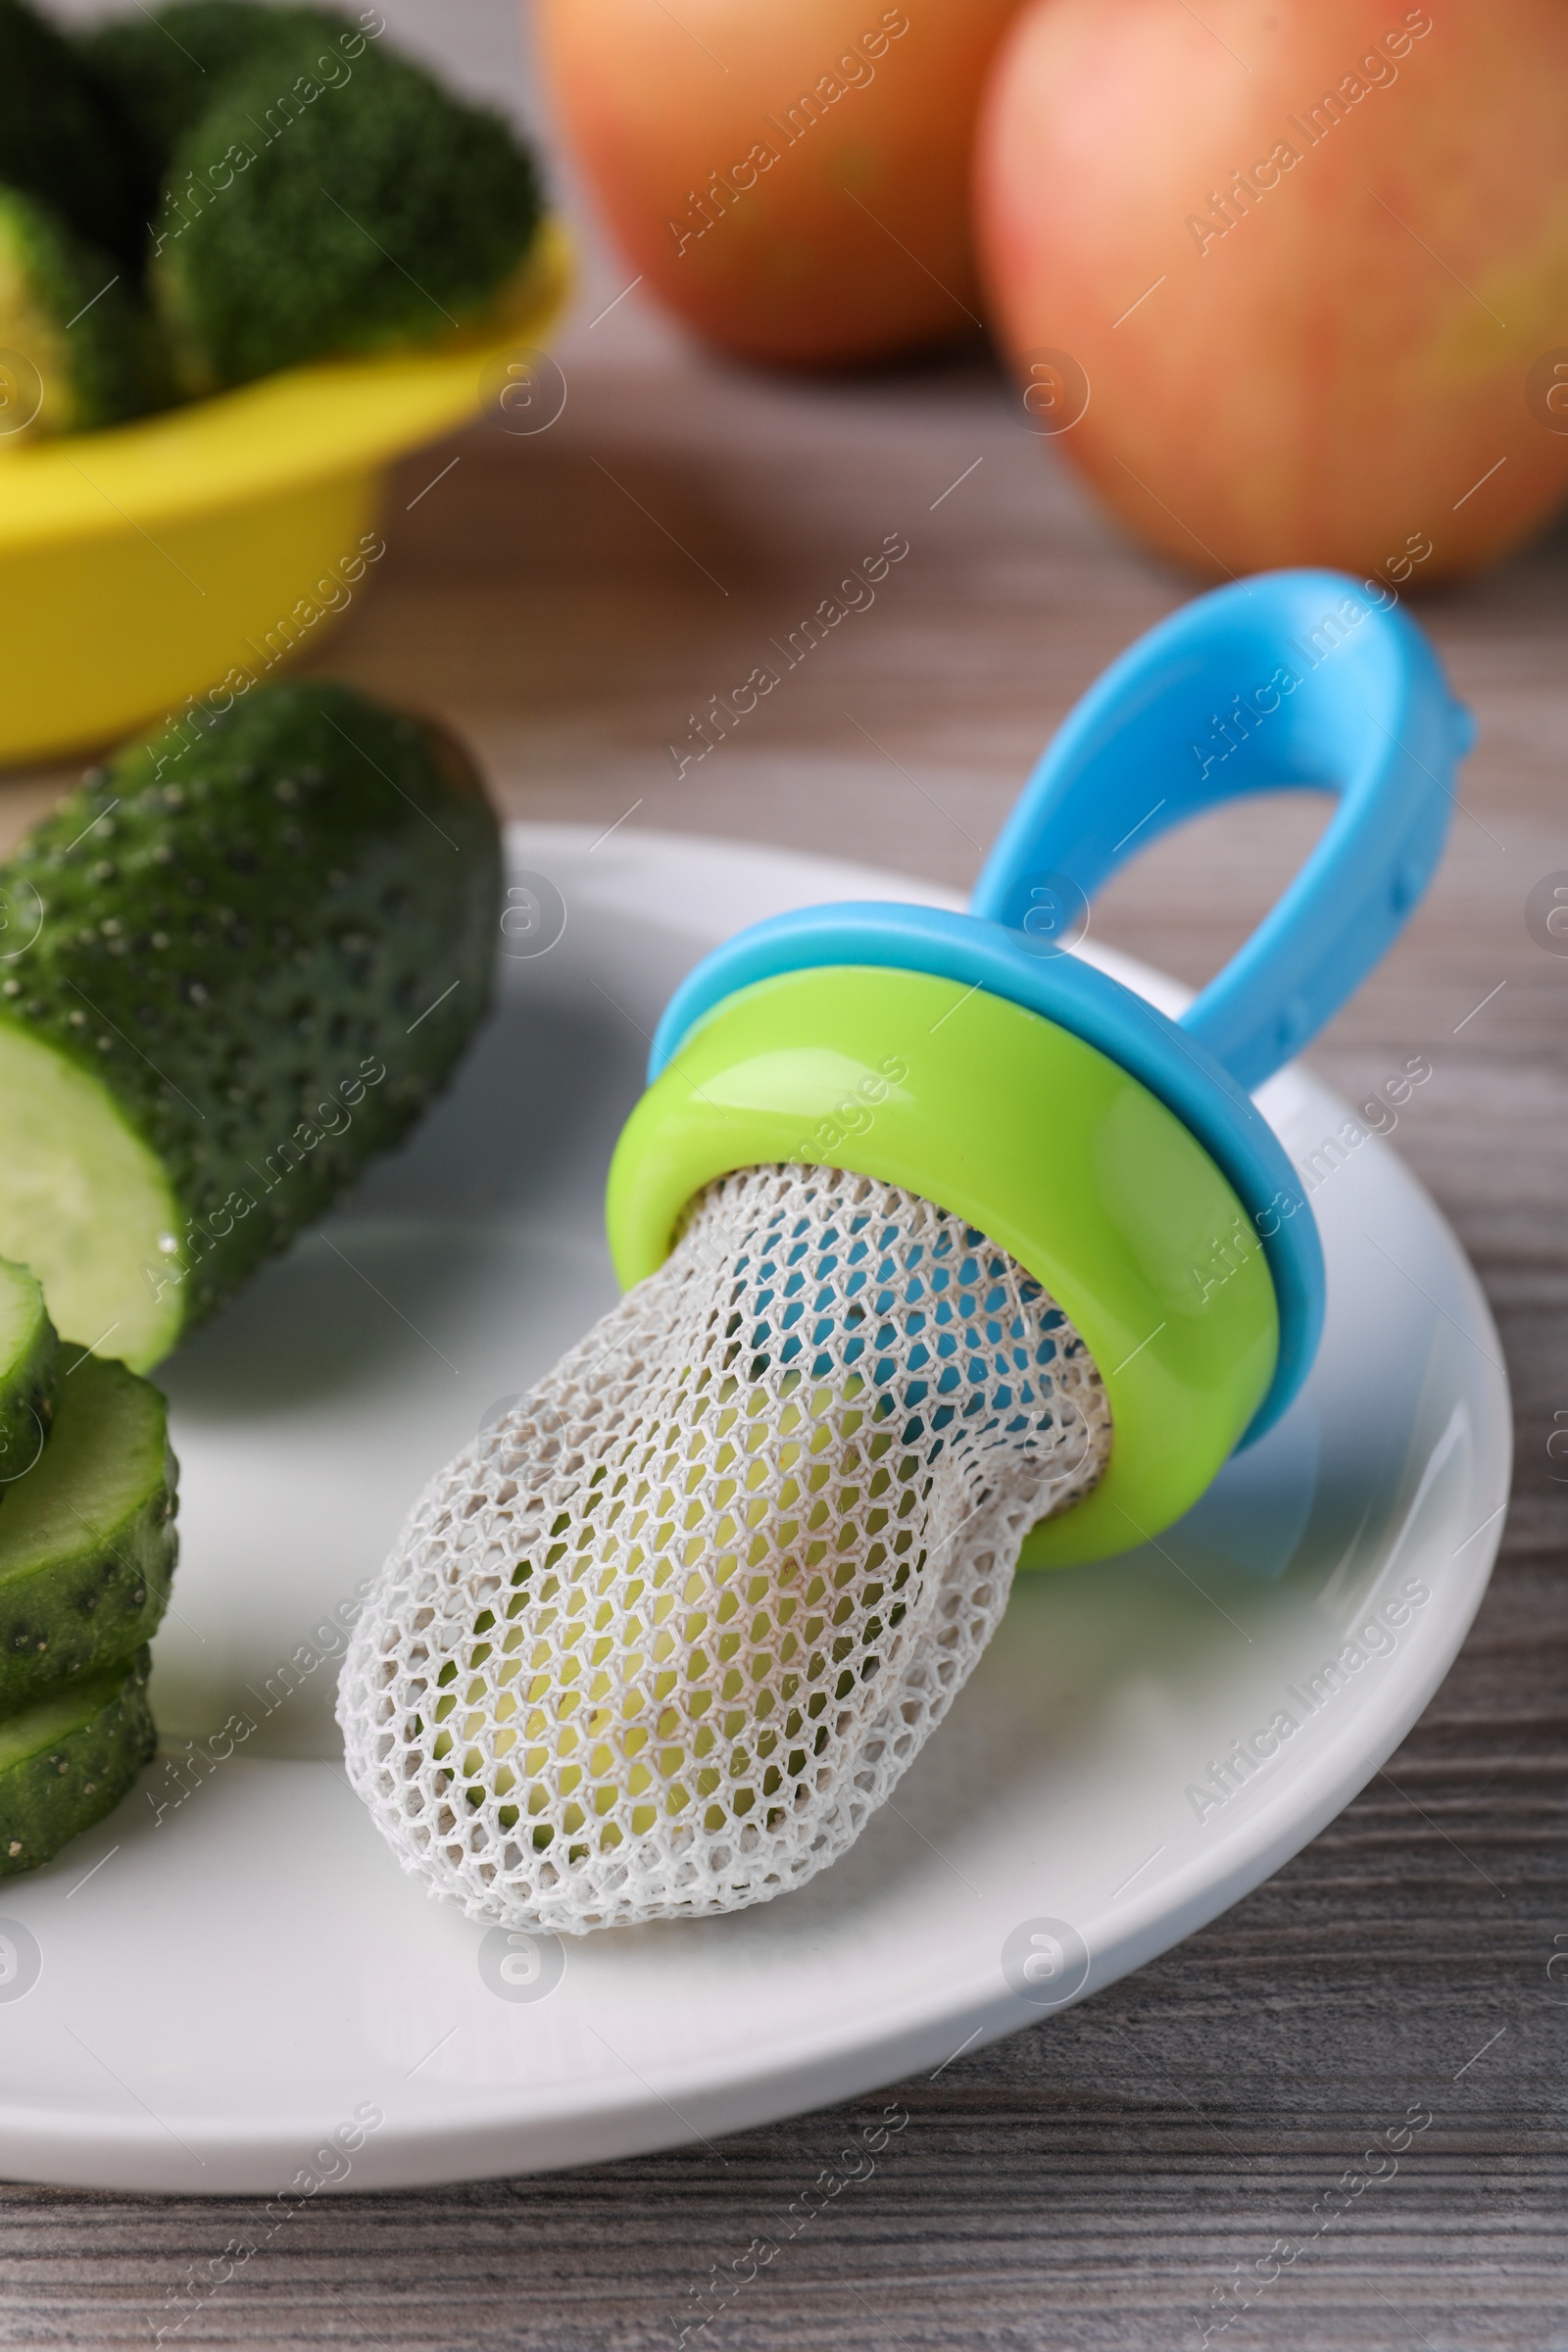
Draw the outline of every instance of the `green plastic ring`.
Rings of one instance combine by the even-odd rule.
[[[840,1168],[913,1191],[985,1233],[1049,1290],[1086,1341],[1103,1379],[1114,1424],[1110,1457],[1102,1480],[1083,1501],[1032,1530],[1021,1558],[1029,1566],[1065,1566],[1124,1551],[1167,1527],[1202,1494],[1245,1431],[1272,1377],[1280,1334],[1274,1292],[1257,1236],[1228,1181],[1181,1120],[1113,1060],[1038,1013],[930,975],[859,966],[797,970],[735,993],[696,1028],[627,1120],[611,1167],[606,1214],[617,1274],[629,1288],[667,1257],[689,1201],[712,1179],[744,1167],[792,1161]]]

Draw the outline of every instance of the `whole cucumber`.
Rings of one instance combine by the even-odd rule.
[[[0,871],[9,935],[24,942],[0,967],[0,1252],[34,1269],[62,1337],[145,1370],[337,1197],[372,1155],[400,1139],[451,1074],[488,1004],[502,891],[499,829],[471,760],[449,735],[335,683],[313,681],[256,688],[221,715],[188,719],[123,751],[85,778]]]

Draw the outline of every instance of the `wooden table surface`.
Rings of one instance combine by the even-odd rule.
[[[1523,913],[1532,883],[1568,863],[1568,541],[1559,536],[1493,577],[1418,608],[1482,727],[1445,872],[1403,942],[1312,1056],[1346,1090],[1369,1088],[1417,1051],[1434,1063],[1396,1137],[1473,1254],[1503,1336],[1517,1401],[1517,1490],[1493,1589],[1456,1668],[1400,1752],[1332,1828],[1266,1886],[1165,1958],[1073,2011],[897,2088],[912,2119],[874,2176],[848,2191],[696,2340],[725,2347],[1198,2347],[1217,2289],[1307,2227],[1312,2201],[1413,2103],[1435,2118],[1398,2168],[1224,2332],[1227,2348],[1565,2346],[1564,2113],[1567,1923],[1568,1467],[1546,1449],[1568,1412],[1568,1116],[1562,1048],[1568,962],[1532,942]],[[1116,539],[1023,424],[983,358],[824,387],[751,376],[696,355],[640,314],[635,294],[592,328],[586,307],[562,351],[569,397],[557,424],[529,438],[484,428],[405,467],[387,507],[388,555],[322,659],[366,685],[441,710],[475,742],[514,813],[674,828],[842,853],[958,885],[968,880],[1042,739],[1105,661],[1189,589]],[[310,2207],[172,2341],[188,2345],[672,2347],[689,2293],[769,2229],[854,2122],[852,2109],[619,2166]],[[253,2202],[152,2199],[0,2188],[0,2342],[145,2345],[183,2276],[246,2229]],[[1157,850],[1096,909],[1100,933],[1195,981],[1216,965],[1300,857],[1321,809],[1298,800],[1232,813]],[[676,774],[693,713],[735,686],[890,533],[908,555],[719,749]],[[62,781],[35,776],[0,789],[11,833]]]

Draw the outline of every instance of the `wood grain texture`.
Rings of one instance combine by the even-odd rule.
[[[1444,875],[1403,942],[1312,1056],[1329,1079],[1359,1091],[1419,1050],[1434,1060],[1396,1138],[1473,1252],[1501,1329],[1518,1399],[1518,1491],[1494,1587],[1456,1668],[1400,1753],[1334,1826],[1265,1887],[1179,1949],[1089,2004],[893,2091],[910,2119],[878,2161],[691,2341],[719,2352],[816,2347],[1192,2347],[1232,2271],[1310,2233],[1312,2202],[1414,2105],[1434,2118],[1403,2158],[1214,2340],[1235,2351],[1568,2345],[1564,2215],[1568,1985],[1546,1975],[1554,1948],[1568,1950],[1568,1487],[1545,1443],[1568,1398],[1568,964],[1531,942],[1523,904],[1538,876],[1567,865],[1568,544],[1559,536],[1492,579],[1419,608],[1483,727]],[[637,316],[634,300],[564,347],[570,399],[557,426],[528,440],[481,430],[406,467],[388,503],[388,556],[322,659],[369,687],[435,708],[475,741],[514,813],[710,832],[842,854],[963,884],[1047,733],[1106,659],[1188,591],[1114,539],[1029,432],[981,360],[822,387],[755,377],[692,356]],[[575,2174],[308,2208],[170,2341],[194,2346],[673,2347],[693,2290],[765,2235],[879,2100],[701,2148]],[[148,2345],[170,2293],[253,2223],[254,2204],[81,2195],[0,2188],[0,2343]],[[1196,981],[1235,943],[1299,856],[1319,815],[1297,801],[1195,827],[1118,883],[1095,917],[1103,935]],[[909,541],[868,609],[842,622],[716,751],[676,773],[692,713],[741,681],[890,532]],[[15,782],[0,812],[12,835],[61,780]]]

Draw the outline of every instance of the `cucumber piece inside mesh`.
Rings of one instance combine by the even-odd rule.
[[[146,1693],[150,1662],[145,1647],[133,1659],[54,1695],[0,1724],[0,1877],[37,1867],[121,1801],[155,1749],[156,1736]]]
[[[38,1460],[53,1417],[59,1382],[59,1351],[56,1334],[48,1315],[38,1282],[26,1268],[0,1260],[0,1500]]]
[[[181,1220],[159,1160],[122,1118],[107,1089],[48,1044],[0,1020],[0,1102],[5,1105],[5,1129],[0,1151],[0,1254],[31,1269],[41,1284],[61,1337],[139,1368],[156,1363],[174,1342],[182,1310],[177,1289],[159,1298],[159,1272],[176,1252]]]
[[[0,1513],[0,1716],[44,1698],[50,1691],[119,1665],[151,1637],[166,1608],[175,1556],[173,1461],[167,1445],[165,1400],[157,1390],[117,1363],[88,1356],[66,1376],[51,1434],[35,1466],[10,1488]]]

